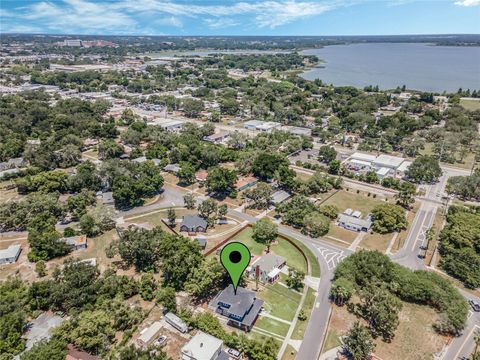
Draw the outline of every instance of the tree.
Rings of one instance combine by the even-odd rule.
[[[167,211],[167,215],[168,221],[169,226],[172,228],[176,226],[176,214],[174,209],[173,208],[169,208]]]
[[[183,198],[185,206],[188,209],[194,209],[196,205],[196,200],[193,194],[191,193],[186,193]]]
[[[278,226],[269,219],[267,218],[262,218],[255,223],[252,228],[252,236],[254,240],[260,243],[265,244],[267,248],[267,252],[269,252],[271,243],[277,238],[278,234]]]
[[[235,189],[235,184],[237,180],[237,176],[236,171],[220,167],[213,167],[209,169],[206,181],[206,187],[208,192],[211,193],[212,192],[220,194],[228,194]]]
[[[254,175],[263,180],[273,179],[275,173],[282,165],[288,167],[288,160],[282,155],[275,153],[271,153],[263,152],[258,155],[254,161],[252,168]]]
[[[355,322],[352,328],[349,329],[349,330],[344,338],[344,348],[346,353],[354,360],[362,360],[369,359],[371,354],[375,348],[372,336],[366,327],[361,325],[359,322]]]
[[[402,229],[406,229],[408,222],[405,213],[404,209],[397,205],[386,203],[375,206],[372,210],[373,222],[373,227],[374,231],[382,234],[389,233]]]
[[[415,185],[409,182],[402,182],[400,185],[398,193],[395,195],[396,201],[397,199],[397,204],[407,209],[411,206],[409,205],[415,202],[415,201],[414,197],[416,193],[416,189]]]
[[[320,206],[319,211],[319,212],[327,217],[332,220],[334,220],[337,218],[339,211],[338,207],[334,205],[332,205],[326,204],[328,205],[324,205]]]
[[[157,285],[154,278],[152,274],[148,273],[149,274],[143,274],[140,281],[140,290],[139,292],[142,299],[147,301],[151,301],[154,297],[156,295],[154,295]]]
[[[35,264],[35,270],[37,273],[39,277],[43,277],[47,275],[45,261],[41,260]]]
[[[255,188],[246,190],[244,194],[245,198],[252,202],[254,202],[248,207],[265,210],[270,206],[272,199],[272,194],[273,190],[269,185],[261,181]]]
[[[183,110],[186,116],[189,117],[193,118],[197,117],[200,113],[200,112],[204,110],[204,106],[203,101],[199,100],[191,99],[187,98],[182,100],[182,104]]]
[[[330,294],[334,301],[338,306],[343,306],[351,297],[355,293],[355,288],[353,283],[347,279],[343,278],[339,278],[334,281],[331,288]]]
[[[319,152],[319,161],[323,162],[327,164],[336,159],[337,153],[337,152],[332,146],[324,145],[320,147]]]
[[[368,171],[365,175],[365,181],[368,183],[378,183],[379,181],[379,179],[377,175],[374,171]]]
[[[225,282],[227,278],[226,273],[222,265],[215,259],[210,259],[212,260],[203,262],[201,266],[194,270],[190,275],[185,285],[185,290],[198,299],[205,299],[217,292]]]
[[[157,291],[156,296],[157,303],[162,305],[168,312],[172,312],[175,313],[176,311],[177,304],[176,303],[176,296],[175,289],[171,287],[162,287]]]
[[[316,206],[306,197],[297,195],[293,197],[290,201],[281,203],[276,209],[278,213],[282,216],[282,221],[287,224],[291,225],[296,228],[299,228],[303,226],[305,218],[309,213],[316,212],[317,210]]]
[[[317,237],[322,236],[328,233],[330,225],[330,219],[324,215],[318,212],[310,212],[304,217],[302,231],[312,237]]]
[[[135,228],[133,229],[129,229],[123,232],[118,245],[118,252],[127,266],[134,265],[137,271],[157,270],[159,266],[159,262],[160,258],[159,249],[160,244],[165,234],[160,228],[156,228],[151,231]]]
[[[23,353],[20,357],[21,360],[36,360],[41,359],[60,360],[64,360],[67,354],[67,346],[66,342],[58,338],[52,338],[51,340],[47,341],[44,340],[36,343],[31,349]]]
[[[430,155],[421,155],[415,159],[409,167],[406,172],[407,177],[411,179],[414,183],[431,183],[438,180],[438,178],[442,175],[442,171],[438,161],[434,156]]]
[[[226,216],[228,212],[228,208],[227,204],[221,204],[218,208],[218,214],[219,218],[224,219],[225,219]]]
[[[118,352],[116,357],[111,358],[117,360],[170,360],[166,354],[166,353],[154,347],[150,347],[146,349],[138,348],[133,345],[129,345],[131,346],[121,348]]]
[[[190,163],[186,162],[182,162],[181,165],[180,169],[177,174],[181,184],[189,185],[194,183],[196,179],[195,174],[195,168]]]
[[[201,217],[208,219],[212,216],[210,215],[216,214],[218,207],[217,202],[214,200],[209,198],[203,201],[202,202],[198,207],[198,211]]]
[[[329,162],[329,167],[328,172],[331,174],[336,175],[340,173],[341,166],[341,162],[338,160],[333,160]]]
[[[80,218],[80,228],[83,233],[90,237],[94,237],[99,235],[106,231],[113,229],[115,225],[113,210],[105,207],[98,207],[91,210]]]
[[[304,283],[303,282],[305,277],[305,273],[302,271],[298,270],[293,267],[289,267],[288,277],[285,280],[288,287],[294,289],[298,291],[302,289],[304,287]]]
[[[123,153],[124,152],[122,146],[118,144],[114,141],[109,139],[106,139],[99,144],[98,149],[99,156],[101,160],[116,158],[120,157]]]

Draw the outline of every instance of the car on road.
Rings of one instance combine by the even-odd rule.
[[[468,302],[472,308],[475,312],[480,312],[480,303],[478,301],[472,300],[468,300]]]

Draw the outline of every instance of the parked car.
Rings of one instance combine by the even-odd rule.
[[[468,302],[472,308],[475,312],[480,312],[480,303],[474,300],[468,300]]]
[[[161,336],[155,341],[153,345],[157,347],[160,347],[164,345],[167,339],[167,337],[163,335]]]
[[[240,352],[234,349],[229,348],[227,351],[227,352],[229,356],[234,358],[237,359],[240,357]]]

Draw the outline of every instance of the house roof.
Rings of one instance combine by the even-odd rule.
[[[284,201],[290,197],[292,195],[287,192],[283,190],[279,190],[272,194],[272,201],[274,204],[278,204]]]
[[[179,164],[170,164],[166,165],[163,169],[163,170],[171,172],[176,172],[180,171],[181,168],[180,168]]]
[[[72,246],[78,246],[82,245],[87,244],[87,238],[85,235],[82,235],[78,236],[66,237],[62,239],[64,242]]]
[[[229,131],[220,131],[220,132],[207,136],[204,137],[204,140],[209,141],[216,141],[224,138],[228,136],[229,136]]]
[[[67,346],[69,350],[68,352],[65,360],[98,360],[101,359],[97,357],[89,354],[83,351],[77,350],[74,346],[73,344],[70,344]]]
[[[204,181],[206,180],[208,175],[208,171],[206,170],[200,170],[195,173],[196,180],[197,179],[199,181]]]
[[[351,159],[360,160],[371,162],[373,162],[376,158],[376,156],[374,155],[364,153],[356,152],[350,156]]]
[[[200,227],[207,228],[208,224],[207,220],[206,220],[198,215],[185,215],[182,220],[181,225],[181,226],[185,226],[190,229]]]
[[[344,223],[348,225],[359,227],[363,228],[364,227],[368,229],[371,227],[372,223],[370,217],[368,217],[364,219],[346,215],[347,214],[340,214],[339,217],[339,221],[340,223]]]
[[[153,323],[149,326],[149,327],[143,330],[138,338],[139,341],[141,341],[146,344],[150,342],[158,333],[162,327],[162,323],[158,321],[157,321]]]
[[[258,180],[253,176],[245,176],[247,177],[242,177],[237,180],[235,185],[236,189],[241,188]]]
[[[228,312],[238,317],[243,317],[242,324],[249,326],[253,323],[263,305],[263,300],[257,299],[254,291],[252,291],[239,286],[237,289],[237,293],[235,294],[233,285],[230,285],[218,294],[216,298],[210,304],[217,308],[219,302],[230,305]]]
[[[182,353],[196,359],[212,359],[215,354],[218,350],[223,345],[223,341],[215,337],[200,331],[182,348]]]
[[[400,157],[392,156],[391,155],[381,154],[374,161],[375,165],[383,167],[392,167],[396,168],[400,166],[403,162],[405,159]]]
[[[252,267],[260,267],[261,270],[266,272],[269,273],[276,268],[278,268],[287,261],[284,257],[271,253],[270,253],[261,257],[252,264]]]
[[[21,250],[21,246],[19,245],[11,245],[6,249],[0,250],[0,259],[7,259],[19,257],[18,256]]]

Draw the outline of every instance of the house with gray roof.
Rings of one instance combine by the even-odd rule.
[[[198,215],[184,215],[180,227],[180,231],[189,232],[206,232],[208,225],[208,224],[207,220],[203,218]]]
[[[250,331],[262,308],[264,301],[257,298],[255,292],[238,286],[236,294],[235,294],[233,286],[231,284],[219,293],[209,304],[209,308],[215,311],[219,314],[227,318],[227,324],[238,328],[245,331]]]
[[[247,269],[247,271],[250,277],[254,278],[258,275],[259,281],[263,283],[272,283],[276,281],[279,277],[281,270],[286,263],[286,259],[284,257],[271,253],[266,254],[266,255],[256,258],[252,263]]]
[[[16,262],[21,252],[21,246],[19,245],[11,245],[6,249],[0,250],[0,265],[5,264],[11,264]]]
[[[348,230],[356,231],[358,232],[363,231],[368,232],[373,224],[371,216],[369,215],[364,218],[361,217],[361,213],[358,211],[354,211],[351,209],[346,209],[343,213],[339,215],[338,221],[338,225]]]

